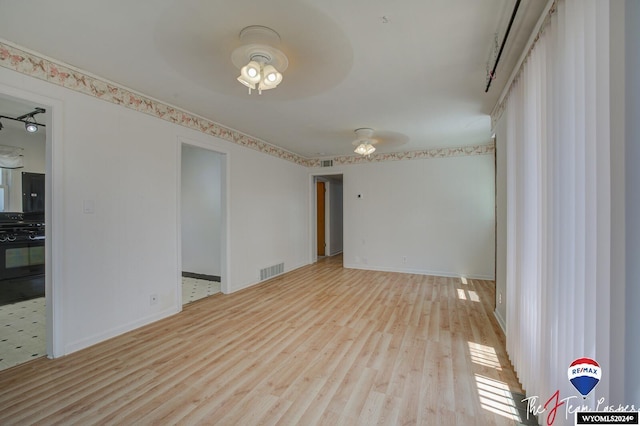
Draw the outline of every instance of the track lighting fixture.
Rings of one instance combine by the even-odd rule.
[[[6,116],[0,115],[0,119],[7,119],[24,123],[25,129],[28,133],[33,133],[37,132],[40,126],[45,127],[45,124],[37,123],[34,116],[37,114],[45,113],[47,111],[42,108],[35,108],[32,112],[25,114],[15,118]],[[0,131],[4,127],[0,121]]]
[[[38,126],[33,117],[30,117],[25,120],[25,130],[30,133],[34,133],[38,131]]]

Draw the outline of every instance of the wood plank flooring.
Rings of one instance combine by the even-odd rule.
[[[470,425],[517,424],[518,416],[511,392],[522,392],[505,354],[503,337],[493,316],[494,282],[404,274],[343,269],[340,256],[324,260],[231,295],[219,294],[186,306],[182,313],[57,360],[41,359],[0,372],[0,425],[49,424],[166,425],[170,424],[263,425],[316,425],[401,425],[413,424]]]

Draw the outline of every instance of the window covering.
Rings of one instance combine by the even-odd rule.
[[[507,187],[506,332],[508,354],[528,396],[538,396],[542,405],[558,390],[563,399],[577,394],[566,377],[570,362],[582,357],[594,358],[606,372],[609,368],[610,296],[610,181],[609,3],[595,0],[557,0],[551,15],[506,95],[504,111],[500,120],[506,124]],[[574,404],[594,404],[600,396],[608,399],[609,378],[604,374],[600,383],[584,402],[575,400]],[[559,411],[555,424],[573,424],[573,416],[565,420],[564,408]]]

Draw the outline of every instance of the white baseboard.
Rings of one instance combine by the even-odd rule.
[[[494,315],[504,334],[506,335],[506,323],[504,319],[502,317],[500,313],[496,310],[494,310]]]
[[[494,276],[479,274],[463,274],[447,271],[438,271],[423,269],[402,268],[384,267],[371,265],[353,264],[348,264],[344,263],[344,268],[355,269],[388,272],[406,273],[411,274],[437,276],[444,277],[459,278],[463,277],[471,279],[488,280],[495,280]]]
[[[160,312],[158,312],[127,324],[109,330],[71,343],[65,346],[63,356],[81,350],[125,333],[139,328],[157,321],[179,313],[182,309],[173,307]]]

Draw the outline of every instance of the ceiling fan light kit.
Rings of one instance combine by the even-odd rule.
[[[362,143],[353,151],[356,153],[365,156],[367,156],[371,154],[375,151],[375,147],[372,145],[368,143]]]
[[[368,156],[372,154],[376,149],[373,145],[378,141],[372,138],[373,133],[373,129],[369,128],[360,128],[355,130],[355,132],[358,138],[351,143],[357,146],[354,151],[354,152],[363,156]]]
[[[280,35],[272,29],[264,26],[252,25],[242,29],[239,34],[239,38],[242,44],[233,50],[231,57],[232,63],[241,71],[237,79],[241,84],[248,88],[249,95],[256,89],[261,96],[262,91],[276,88],[283,80],[283,72],[288,68],[288,58],[278,47],[281,41]],[[379,141],[373,138],[374,130],[370,128],[359,128],[354,131],[358,138],[351,143],[355,147],[354,152],[362,156],[369,156],[376,151],[375,145]]]
[[[232,62],[240,71],[240,75],[237,80],[251,91],[257,89],[259,94],[264,90],[269,90],[277,87],[283,80],[283,73],[288,66],[288,57],[274,45],[280,43],[280,37],[278,33],[267,27],[254,25],[244,28],[240,33],[240,39],[244,44],[233,51],[231,56]]]
[[[239,34],[241,45],[232,51],[231,60],[234,66],[240,70],[240,74],[236,79],[247,88],[250,95],[256,89],[261,96],[262,91],[276,88],[283,81],[283,73],[288,67],[288,58],[278,47],[281,41],[280,35],[272,29],[264,26],[252,25],[242,29]],[[358,138],[351,143],[355,147],[354,152],[359,155],[368,157],[376,151],[375,145],[380,141],[373,138],[374,132],[373,128],[359,128],[354,131]]]

